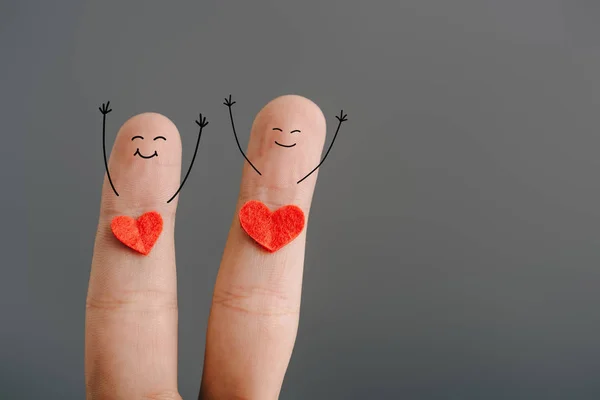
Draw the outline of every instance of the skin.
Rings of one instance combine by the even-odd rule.
[[[104,182],[101,211],[89,285],[86,315],[86,383],[88,399],[180,399],[177,388],[177,307],[174,232],[176,201],[166,205],[165,194],[178,187],[181,165],[181,150],[176,129],[166,118],[153,114],[144,114],[129,121],[121,128],[111,155],[110,170],[114,172],[113,181],[120,186],[121,195],[115,197],[106,176]],[[273,210],[289,203],[299,206],[308,218],[317,175],[313,173],[299,186],[297,182],[319,163],[325,138],[326,124],[322,112],[312,101],[299,96],[283,96],[272,101],[261,110],[254,121],[247,152],[261,176],[245,161],[239,196],[215,285],[208,326],[200,399],[277,399],[292,352],[298,327],[306,235],[306,229],[293,241],[275,253],[266,253],[242,230],[238,218],[239,209],[247,200],[260,200]],[[165,220],[164,231],[148,257],[139,256],[116,241],[108,227],[114,215],[137,215],[152,209],[159,211]],[[140,130],[143,137],[167,133],[173,139],[171,148],[157,149],[159,156],[148,160],[133,159],[131,137]],[[152,154],[154,147],[139,147],[144,155]],[[275,141],[286,145],[297,144],[288,148],[278,146]]]

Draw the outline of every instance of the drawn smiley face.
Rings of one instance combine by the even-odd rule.
[[[284,144],[280,143],[276,140],[273,142],[278,146],[286,148],[291,148],[295,146],[296,146],[297,143],[295,142],[292,144]],[[294,135],[300,134],[301,132],[301,130],[296,129],[291,131],[290,130],[289,134]],[[272,128],[273,131],[278,131],[283,133],[283,130],[279,128]]]
[[[158,113],[148,112],[133,116],[122,125],[117,134],[107,165],[116,194],[114,201],[135,202],[136,206],[153,207],[158,204],[165,204],[177,191],[180,185],[181,159],[182,152],[180,135],[174,123],[166,117]]]
[[[132,156],[138,156],[143,159],[150,159],[156,157],[158,157],[158,152],[156,149],[152,154],[148,155],[145,155],[141,152],[139,147],[137,147],[135,152]],[[131,142],[136,141],[144,140],[144,137],[140,135],[136,135],[131,138]],[[168,140],[163,136],[161,135],[158,136],[154,137],[153,141],[161,140],[166,141]]]
[[[272,100],[260,110],[254,120],[248,145],[247,158],[252,161],[253,166],[261,173],[255,176],[261,179],[261,185],[266,185],[270,187],[281,187],[281,185],[294,185],[318,164],[325,138],[326,122],[324,115],[318,106],[309,99],[296,95],[285,95]]]

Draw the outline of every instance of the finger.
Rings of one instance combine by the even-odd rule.
[[[308,218],[317,173],[299,185],[295,183],[318,164],[325,139],[325,120],[320,109],[311,101],[299,96],[283,96],[272,101],[261,110],[254,122],[248,148],[248,156],[261,172],[261,177],[245,162],[237,206],[215,286],[207,334],[207,343],[201,393],[202,399],[240,398],[277,399],[295,340],[298,324],[305,245],[306,227],[294,241],[274,253],[265,252],[241,228],[238,213],[242,205],[250,200],[260,200],[272,210],[288,204],[299,206]],[[298,144],[288,148],[278,146],[275,141],[287,145]],[[289,134],[298,128],[302,133]],[[279,127],[282,132],[272,130]]]
[[[181,145],[179,133],[172,122],[159,114],[147,113],[130,118],[120,129],[111,153],[109,169],[113,181],[121,196],[115,196],[105,176],[99,221],[96,237],[86,305],[86,338],[85,353],[86,387],[89,398],[175,398],[177,391],[177,310],[174,229],[177,199],[167,205],[167,201],[179,186],[181,163]],[[163,230],[147,257],[134,251],[117,240],[111,229],[111,222],[115,216],[137,217],[149,211],[157,211],[163,218]],[[141,155],[149,156],[156,151],[157,156],[145,160],[135,153],[138,148]],[[155,142],[151,139],[160,134],[168,140]]]

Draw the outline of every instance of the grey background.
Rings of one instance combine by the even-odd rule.
[[[297,93],[313,99],[327,115],[331,135],[340,107],[350,116],[319,176],[309,228],[301,320],[297,342],[280,398],[286,399],[600,399],[600,183],[597,178],[600,163],[600,6],[597,1],[508,0],[234,1],[172,2],[56,1],[1,2],[0,16],[3,213],[0,344],[0,398],[83,399],[84,306],[103,175],[99,103],[112,100],[108,126],[109,147],[119,126],[132,114],[157,110],[175,121],[183,137],[185,169],[191,159],[196,129],[193,121],[201,110],[210,121],[193,171],[180,199],[176,236],[180,309],[180,391],[187,400],[197,396],[211,292],[236,200],[243,159],[237,151],[221,98],[231,92],[237,101],[236,117],[244,147],[253,117],[266,102],[280,94]]]

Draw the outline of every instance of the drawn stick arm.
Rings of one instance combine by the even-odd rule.
[[[200,128],[193,156],[188,170],[180,186],[173,196],[166,202],[169,203],[177,196],[183,187],[191,171],[195,161],[198,150],[202,132],[203,128],[208,125],[208,121],[206,121],[206,118],[202,118],[202,114],[200,114],[200,120],[195,122],[200,126]]]
[[[99,109],[103,116],[102,134],[103,148],[103,155],[106,173],[110,184],[112,189],[116,196],[120,196],[116,190],[111,178],[108,166],[108,163],[106,151],[106,115],[112,111],[112,109],[109,109],[110,100],[105,104],[103,103]]]
[[[228,106],[231,124],[234,135],[238,148],[245,159],[249,164],[258,174],[262,176],[261,172],[256,168],[248,158],[244,152],[240,144],[236,131],[231,106],[236,103],[231,101],[231,96],[230,94],[229,99],[225,98],[225,102],[224,104]]]
[[[327,157],[332,148],[335,141],[339,132],[342,122],[346,121],[346,115],[343,114],[343,109],[341,115],[340,113],[340,118],[338,118],[339,122],[333,138],[332,141],[323,158],[318,165],[305,176],[296,183],[298,184],[305,180],[306,179],[318,169],[323,163]]]

